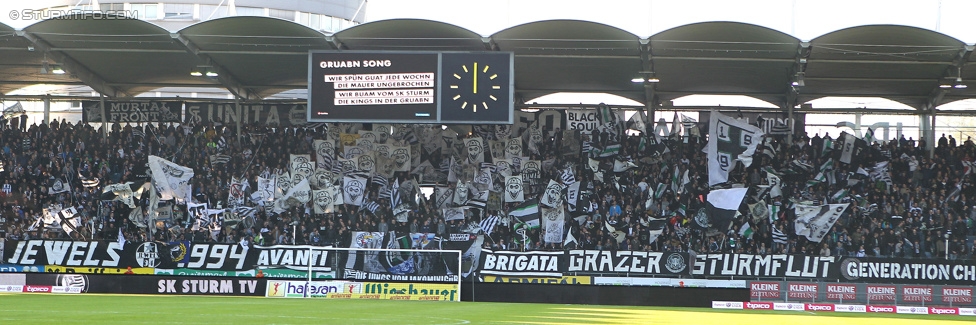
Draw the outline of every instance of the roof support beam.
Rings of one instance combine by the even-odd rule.
[[[336,37],[333,35],[329,35],[331,36],[326,36],[326,41],[332,43],[335,48],[339,50],[348,50],[349,48]]]
[[[493,51],[499,51],[499,49],[497,43],[495,43],[491,37],[482,37],[482,41],[484,45],[486,50]]]
[[[964,49],[960,51],[953,61],[951,66],[946,68],[938,84],[931,92],[923,107],[920,107],[920,110],[925,111],[933,110],[934,111],[937,106],[940,105],[944,97],[953,88],[942,88],[943,84],[954,85],[953,83],[960,75],[961,70],[972,54],[975,46],[967,45]]]
[[[656,90],[657,82],[649,82],[647,78],[656,78],[656,74],[654,67],[653,57],[651,53],[649,38],[643,38],[639,40],[640,44],[640,53],[642,69],[639,73],[643,80],[645,111],[641,113],[645,128],[642,132],[648,135],[653,128],[653,122],[655,114],[655,109],[657,105]]]
[[[48,53],[68,71],[92,89],[108,97],[131,97],[131,95],[123,91],[119,87],[110,86],[107,81],[82,64],[71,57],[61,52],[60,49],[55,48],[47,42],[30,33],[21,30],[16,32],[17,35],[29,41],[39,50]]]
[[[254,90],[246,87],[225,68],[217,63],[208,55],[201,52],[198,46],[184,36],[178,33],[170,33],[171,38],[184,47],[189,53],[194,55],[208,64],[218,72],[217,80],[230,92],[236,97],[244,101],[248,101],[254,99],[260,99]]]
[[[900,98],[907,99],[923,99],[928,97],[925,95],[899,95],[889,94],[867,93],[802,93],[802,97],[835,97],[839,96],[846,97],[882,97],[890,99],[896,99]],[[700,94],[717,95],[738,95],[758,97],[776,97],[783,96],[783,93],[735,92],[699,92],[677,91],[657,91],[658,95],[679,96],[683,96]]]

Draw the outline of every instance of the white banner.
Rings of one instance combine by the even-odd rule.
[[[442,210],[443,214],[443,217],[445,221],[459,220],[463,220],[465,216],[464,212],[464,208],[446,208]]]
[[[456,205],[462,205],[466,203],[468,199],[469,190],[468,187],[468,183],[459,181],[458,182],[455,188],[453,202]]]
[[[558,207],[562,200],[561,193],[565,186],[553,180],[550,180],[545,190],[542,194],[539,203],[545,206],[552,207]]]
[[[795,221],[795,228],[797,236],[805,236],[811,241],[816,242],[820,242],[847,208],[849,204],[830,204],[821,206],[795,205],[795,213],[797,217]]]
[[[334,205],[334,197],[333,188],[330,186],[324,189],[320,190],[316,190],[312,191],[314,199],[313,203],[314,213],[317,214],[332,213]]]
[[[411,150],[409,146],[394,146],[390,148],[390,157],[394,163],[395,171],[408,172],[411,170],[412,155]]]
[[[484,152],[485,150],[483,140],[481,137],[474,137],[470,138],[464,139],[464,143],[466,150],[464,155],[467,159],[469,163],[473,163],[477,164],[485,161]]]
[[[274,196],[276,185],[275,187],[276,178],[266,178],[258,177],[257,186],[256,190],[252,195],[252,199],[255,199],[255,201],[272,201],[275,196]]]
[[[275,183],[276,189],[274,197],[276,199],[280,198],[289,191],[292,185],[292,181],[290,175],[287,171],[283,171],[276,175],[276,179]]]
[[[516,157],[521,157],[523,152],[522,147],[522,138],[510,138],[506,140],[505,151],[505,157],[510,159]]]
[[[511,176],[505,178],[504,197],[504,202],[508,203],[515,202],[524,202],[524,190],[523,181],[521,176]]]
[[[149,166],[152,173],[152,177],[161,195],[161,200],[170,200],[175,198],[178,201],[183,201],[187,202],[191,201],[191,191],[189,181],[194,175],[193,169],[178,165],[172,162],[157,156],[149,155]]]
[[[565,111],[566,115],[566,120],[567,130],[574,130],[572,129],[580,130],[580,134],[589,134],[596,130],[600,123],[597,116],[598,112],[597,110],[569,109]]]
[[[366,179],[361,177],[351,176],[346,176],[344,179],[342,191],[343,197],[343,203],[355,206],[360,206],[362,203],[366,188]]]
[[[563,243],[564,236],[563,227],[565,220],[565,216],[562,206],[551,209],[543,207],[540,209],[544,223],[544,241],[547,243]]]
[[[281,200],[277,201],[273,210],[276,213],[281,213],[291,207],[308,203],[311,199],[311,189],[308,182],[308,179],[304,179],[289,190],[289,192],[284,195]]]
[[[315,168],[314,164],[311,162],[310,155],[306,154],[291,154],[290,157],[289,172],[292,177],[292,185],[297,184],[296,177],[305,178],[309,177],[311,175]]]
[[[247,180],[243,178],[240,179],[236,178],[232,178],[232,181],[229,186],[228,201],[228,207],[233,208],[239,206],[244,205],[245,193],[249,187],[249,184]]]
[[[332,169],[335,156],[335,141],[327,136],[325,140],[314,140],[313,145],[316,155],[316,165],[318,168],[322,168],[330,170]]]
[[[115,200],[121,201],[129,207],[131,208],[135,208],[133,197],[133,193],[130,186],[131,182],[119,184],[112,184],[108,185],[103,188],[103,193],[113,192],[116,196]]]

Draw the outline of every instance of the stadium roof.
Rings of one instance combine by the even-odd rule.
[[[98,19],[79,17],[41,21],[21,30],[0,23],[0,95],[33,84],[86,85],[109,97],[129,97],[163,87],[223,87],[243,100],[258,100],[283,91],[306,88],[308,50],[333,50],[514,51],[516,100],[523,101],[558,92],[608,93],[646,103],[649,97],[658,103],[691,94],[747,95],[782,106],[795,105],[823,97],[885,97],[923,110],[960,99],[976,98],[976,87],[954,88],[959,77],[965,83],[976,79],[976,69],[964,68],[972,60],[973,46],[937,32],[915,27],[888,25],[859,26],[831,32],[806,42],[770,28],[735,22],[705,22],[676,27],[645,38],[609,25],[577,20],[540,21],[512,27],[486,37],[455,25],[427,20],[401,19],[371,22],[328,35],[290,21],[264,17],[231,17],[205,21],[172,33],[146,21],[130,19]],[[192,77],[189,71],[206,66],[220,73],[218,78]],[[63,66],[69,73],[61,75],[39,73],[46,63]],[[634,83],[631,79],[653,77],[661,82]]]

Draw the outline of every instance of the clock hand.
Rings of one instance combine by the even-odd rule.
[[[477,62],[474,62],[474,66],[472,71],[473,77],[473,88],[472,90],[475,95],[477,92]]]

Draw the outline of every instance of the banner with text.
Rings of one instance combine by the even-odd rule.
[[[838,273],[841,280],[853,282],[880,283],[930,284],[971,285],[976,284],[976,265],[975,261],[952,260],[882,258],[844,258],[837,265]]]
[[[685,275],[689,274],[689,254],[678,252],[605,251],[599,250],[573,250],[558,252],[535,251],[527,252],[482,250],[479,266],[481,274],[490,275],[528,277],[561,277],[565,274],[570,273],[627,274],[631,276],[662,276]]]
[[[100,101],[82,101],[82,120],[86,123],[99,123],[103,122],[103,113],[104,111],[104,120],[109,123],[134,122],[140,123],[149,122],[165,122],[178,123],[182,121],[182,117],[183,101],[150,101],[105,101],[105,108],[103,109]]]

